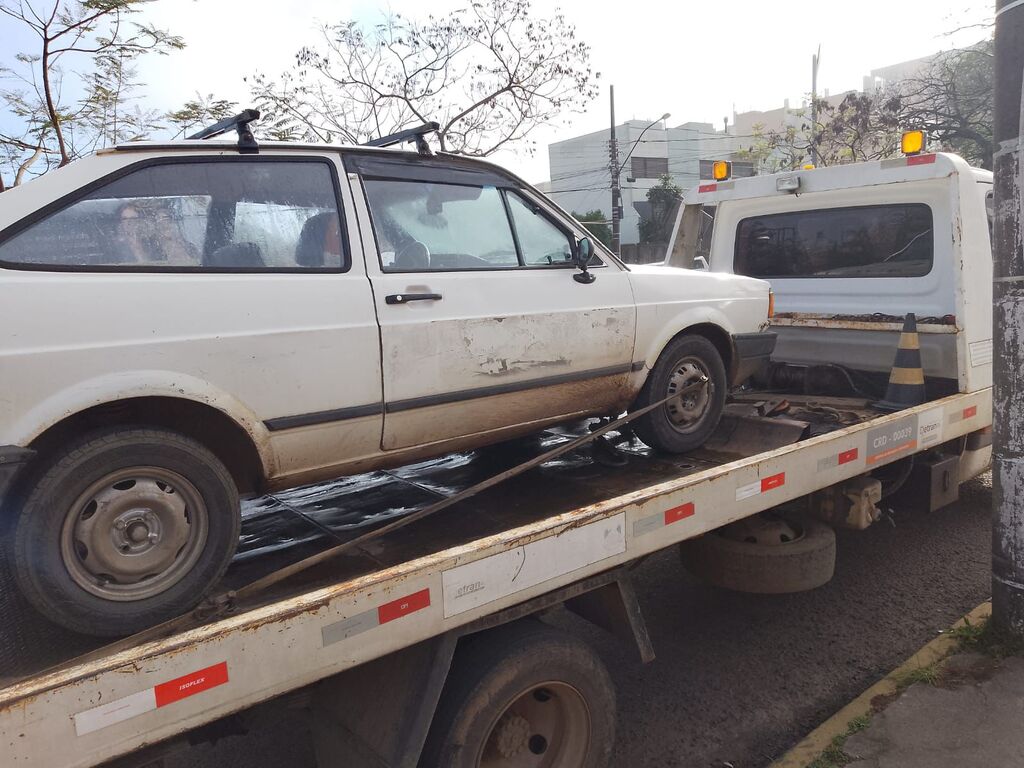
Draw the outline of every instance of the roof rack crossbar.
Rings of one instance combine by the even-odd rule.
[[[256,109],[245,109],[240,113],[209,126],[187,137],[188,140],[202,140],[217,137],[233,129],[237,131],[239,151],[243,153],[255,153],[259,151],[259,147],[248,124],[260,118],[261,112]]]
[[[425,135],[439,131],[439,123],[433,121],[408,129],[365,142],[363,146],[378,147],[386,147],[411,141],[416,143],[417,152],[422,155],[431,155],[432,153],[426,141]]]

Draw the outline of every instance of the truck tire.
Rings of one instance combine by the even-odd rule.
[[[531,618],[464,638],[458,648],[419,763],[420,768],[470,768],[530,765],[547,768],[605,768],[610,762],[615,730],[615,694],[608,672],[596,653],[585,642]]]
[[[704,388],[653,410],[634,421],[634,431],[647,445],[668,453],[683,453],[701,447],[719,424],[727,392],[727,377],[724,364],[716,347],[704,336],[690,334],[680,336],[669,343],[658,358],[634,404],[634,409],[642,408],[667,396],[677,389],[690,383],[705,374],[709,380]]]
[[[196,605],[223,575],[237,546],[240,523],[238,490],[226,468],[210,450],[188,437],[163,429],[125,428],[90,433],[50,455],[23,497],[14,533],[13,550],[16,578],[20,591],[39,612],[55,623],[83,634],[107,637],[127,635],[177,616]]]
[[[761,517],[760,524],[744,521],[680,544],[680,553],[683,564],[690,572],[712,585],[740,592],[767,594],[780,594],[807,591],[823,585],[832,579],[835,568],[836,543],[833,529],[815,520],[789,522],[766,515]],[[744,525],[738,536],[734,527]]]

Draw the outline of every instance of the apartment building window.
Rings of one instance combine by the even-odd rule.
[[[631,176],[634,178],[642,178],[655,179],[668,173],[668,159],[656,157],[632,157]]]

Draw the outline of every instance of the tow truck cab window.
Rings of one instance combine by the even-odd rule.
[[[0,264],[24,268],[114,271],[256,272],[267,271],[340,271],[348,267],[331,165],[321,161],[283,160],[219,160],[157,163],[126,172],[40,219],[0,242]]]
[[[920,277],[931,272],[934,257],[932,212],[928,205],[915,203],[822,209],[757,216],[741,220],[737,229],[734,270],[738,274],[761,278],[898,277]]]

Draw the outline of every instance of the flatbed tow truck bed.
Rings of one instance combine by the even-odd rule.
[[[718,436],[701,452],[679,457],[655,455],[635,439],[618,446],[630,458],[624,467],[610,467],[594,461],[588,448],[569,453],[410,526],[374,540],[355,555],[337,559],[277,585],[248,604],[237,604],[229,615],[141,644],[129,639],[41,670],[25,668],[0,683],[0,754],[3,766],[93,766],[137,751],[246,708],[431,639],[497,624],[554,604],[601,583],[601,577],[657,551],[991,425],[991,389],[941,399],[882,416],[864,400],[747,392],[732,404]],[[234,588],[312,550],[351,536],[353,529],[423,508],[537,454],[516,456],[493,452],[456,454],[412,467],[360,476],[267,497],[248,507],[240,556],[227,576],[225,589]],[[289,549],[275,539],[275,528],[288,518],[308,526]],[[779,418],[758,416],[756,402],[787,399],[790,409]],[[549,448],[574,436],[570,430],[546,432],[540,444]]]

